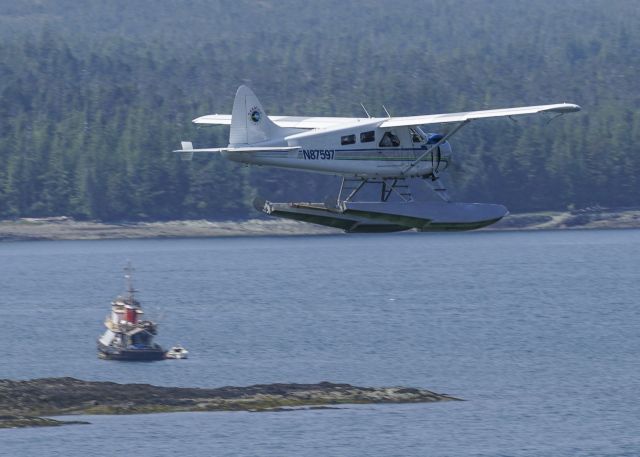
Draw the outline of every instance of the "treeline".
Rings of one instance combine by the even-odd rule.
[[[322,200],[335,191],[335,178],[264,168],[245,168],[216,157],[198,157],[192,162],[182,162],[171,151],[185,138],[201,146],[226,145],[228,130],[222,127],[195,129],[189,121],[202,114],[230,112],[236,87],[244,82],[254,89],[270,114],[361,115],[360,101],[377,115],[382,115],[382,103],[396,116],[568,101],[581,104],[585,111],[547,123],[542,118],[514,122],[501,120],[469,125],[453,141],[455,163],[451,172],[452,189],[459,200],[501,202],[514,211],[593,206],[637,206],[640,187],[640,94],[637,81],[640,13],[628,2],[587,1],[561,5],[551,1],[448,2],[407,0],[391,3],[380,0],[354,4],[331,0],[305,5],[292,0],[156,2],[71,2],[60,1],[6,3],[0,10],[0,185],[0,218],[59,215],[106,220],[157,220],[181,218],[243,218],[252,215],[251,202],[257,194],[274,200],[302,198]]]

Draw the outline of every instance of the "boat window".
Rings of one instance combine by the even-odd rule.
[[[341,145],[346,145],[353,144],[356,142],[356,138],[355,134],[349,134],[351,135],[346,135],[341,137]]]
[[[400,145],[400,141],[398,137],[392,133],[390,132],[386,132],[379,143],[380,148],[381,147],[396,147]]]
[[[364,132],[360,133],[360,142],[364,143],[368,142],[372,142],[375,141],[375,131],[366,131],[368,132]]]

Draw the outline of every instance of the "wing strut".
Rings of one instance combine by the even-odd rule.
[[[444,136],[437,142],[427,149],[420,155],[409,165],[402,170],[402,174],[406,174],[410,170],[416,166],[421,160],[438,147],[448,139],[460,130],[462,127],[470,122],[470,120],[466,120],[461,122],[451,131]]]

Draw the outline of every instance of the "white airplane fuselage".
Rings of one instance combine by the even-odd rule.
[[[263,151],[257,150],[249,152],[225,151],[221,153],[230,160],[246,164],[294,169],[350,177],[375,178],[401,178],[430,175],[437,164],[430,153],[407,172],[407,168],[428,148],[426,135],[418,129],[401,128],[383,129],[378,127],[381,121],[363,122],[354,127],[305,131],[290,129],[292,133],[277,141],[271,141],[251,145],[256,148],[263,146],[268,148]],[[439,146],[438,157],[445,160],[451,149],[447,142]],[[274,149],[283,146],[282,150]],[[416,131],[420,132],[420,136],[416,135]]]

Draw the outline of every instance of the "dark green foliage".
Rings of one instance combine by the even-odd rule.
[[[270,114],[361,115],[360,101],[375,115],[383,115],[382,103],[396,116],[569,101],[581,104],[585,111],[546,124],[545,119],[497,120],[469,125],[453,141],[456,166],[452,168],[452,187],[459,200],[505,203],[512,211],[637,205],[640,186],[640,97],[637,75],[640,64],[640,12],[632,2],[595,0],[576,2],[501,0],[490,2],[423,0],[349,2],[330,0],[306,3],[290,0],[233,0],[71,2],[67,0],[0,2],[0,217],[65,215],[106,220],[162,220],[178,218],[243,218],[254,214],[250,203],[257,194],[272,199],[324,199],[336,191],[335,178],[266,168],[245,168],[215,156],[198,157],[192,162],[181,162],[171,151],[184,139],[192,139],[197,146],[226,145],[227,128],[195,129],[189,120],[203,114],[230,112],[236,87],[245,82],[255,90]]]

